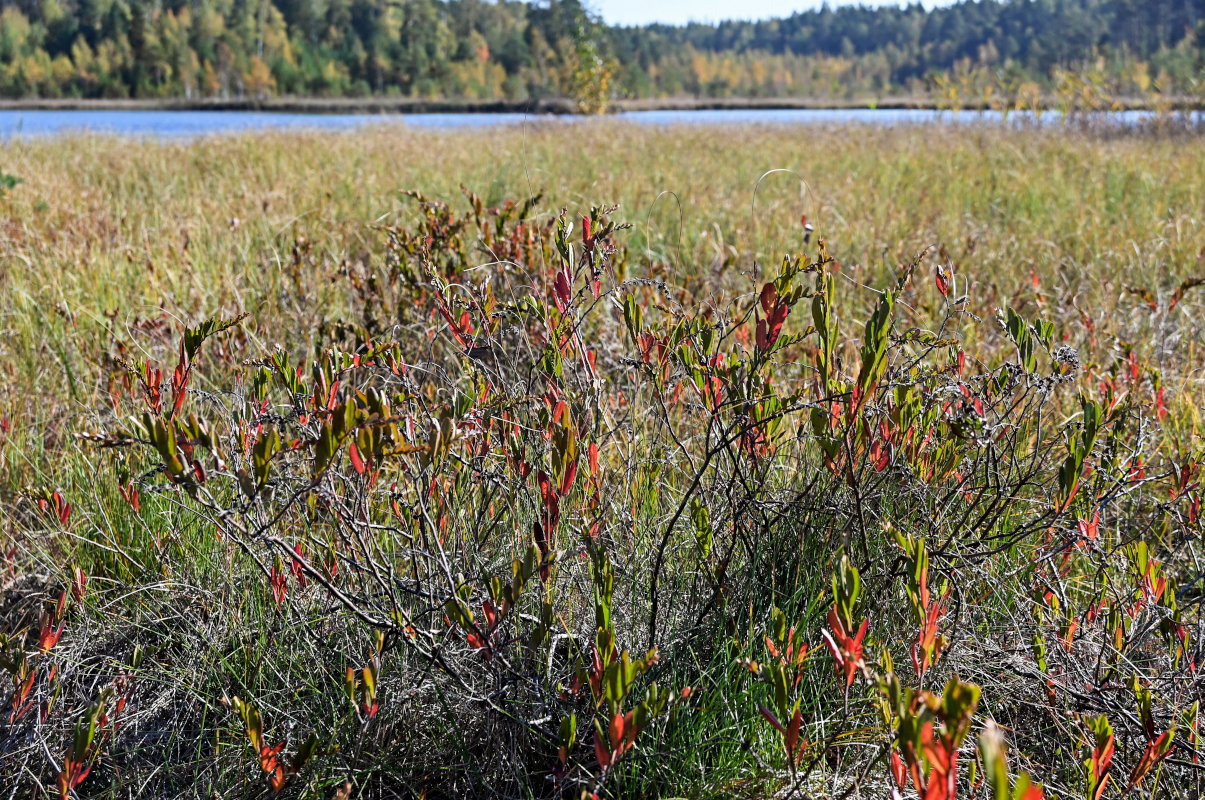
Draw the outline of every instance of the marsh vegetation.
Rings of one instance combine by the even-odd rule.
[[[1200,797],[1204,783],[1198,720],[1202,656],[1201,397],[1205,259],[1205,139],[1168,131],[916,126],[649,128],[604,121],[457,132],[369,129],[349,134],[266,134],[168,142],[80,136],[3,144],[3,172],[22,178],[0,196],[0,550],[3,554],[0,774],[19,796],[578,797],[660,796],[1012,798]]]

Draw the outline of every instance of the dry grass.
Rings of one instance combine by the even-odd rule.
[[[213,345],[191,386],[208,404],[242,396],[230,381],[237,366],[281,346],[303,365],[341,336],[330,323],[359,317],[377,296],[353,286],[385,261],[384,225],[412,226],[421,213],[401,189],[456,203],[462,184],[491,204],[544,192],[540,221],[614,202],[629,257],[614,287],[645,301],[647,318],[711,323],[752,304],[785,253],[804,249],[801,214],[826,237],[842,320],[844,373],[854,374],[864,323],[899,266],[930,253],[896,305],[899,354],[919,347],[903,333],[955,319],[968,362],[986,371],[1017,354],[992,319],[998,307],[1052,320],[1085,368],[1075,387],[1046,382],[1027,395],[1043,425],[1019,446],[1034,465],[1063,457],[1056,429],[1080,423],[1073,387],[1096,397],[1104,378],[1123,383],[1130,352],[1140,376],[1128,382],[1144,415],[1138,436],[1160,481],[1201,450],[1202,289],[1189,289],[1171,313],[1168,300],[1184,280],[1205,275],[1205,138],[1055,130],[1004,130],[985,126],[649,128],[602,120],[451,133],[382,127],[345,134],[263,134],[174,142],[77,137],[0,144],[0,166],[25,180],[0,200],[0,411],[13,425],[0,443],[0,544],[11,554],[3,579],[3,632],[36,639],[39,612],[83,563],[94,578],[55,655],[63,665],[62,717],[36,728],[0,725],[0,765],[22,796],[50,796],[68,726],[121,670],[138,686],[126,738],[79,791],[124,797],[131,775],[164,793],[252,796],[268,791],[225,696],[253,693],[268,726],[295,746],[314,729],[325,747],[312,770],[285,791],[327,797],[348,778],[364,796],[412,796],[422,784],[453,795],[493,788],[508,796],[567,794],[587,784],[545,782],[551,752],[501,746],[515,730],[504,714],[477,726],[472,705],[455,706],[457,689],[399,654],[380,718],[361,721],[340,693],[345,668],[363,669],[375,652],[362,622],[324,594],[279,609],[251,556],[260,542],[212,536],[223,497],[200,511],[149,462],[72,438],[120,425],[107,410],[119,359],[155,359],[170,373],[181,328],[213,315],[249,314],[238,334]],[[693,538],[670,534],[663,615],[661,682],[696,685],[702,697],[682,728],[667,728],[598,787],[614,793],[715,795],[857,791],[883,797],[891,735],[876,728],[873,683],[833,691],[831,663],[816,656],[799,691],[815,747],[806,782],[784,766],[780,743],[755,710],[769,698],[741,660],[770,661],[761,643],[773,605],[795,615],[818,654],[838,546],[856,557],[865,577],[876,648],[910,640],[900,552],[883,523],[930,525],[935,575],[959,583],[948,652],[924,685],[935,690],[954,671],[984,686],[984,712],[1016,726],[1014,763],[1033,771],[1055,797],[1081,797],[1082,724],[1090,711],[1111,714],[1126,770],[1139,760],[1141,727],[1116,675],[1086,702],[1073,690],[1049,700],[1030,654],[1035,581],[1063,556],[1059,536],[1075,536],[1076,519],[1048,511],[1051,477],[1019,484],[1006,518],[966,513],[985,527],[964,531],[924,485],[895,490],[873,474],[863,484],[827,478],[826,461],[804,433],[761,466],[736,461],[700,483],[689,480],[707,445],[697,416],[665,409],[665,394],[635,372],[620,311],[602,318],[589,324],[610,389],[622,391],[603,459],[616,476],[605,494],[616,535],[618,633],[638,651],[645,643],[648,571],[667,521],[697,488],[717,521],[750,507],[751,552],[732,556],[733,594],[748,604],[707,628],[693,618],[719,556],[695,565]],[[1067,609],[1091,599],[1093,568],[1127,581],[1132,541],[1148,541],[1183,590],[1199,582],[1200,533],[1156,485],[1120,499],[1105,540],[1057,589]],[[508,569],[513,542],[480,548],[459,512],[452,540],[472,582]],[[581,563],[562,567],[565,629],[593,618],[584,550]],[[813,385],[814,339],[778,354],[777,385]],[[952,270],[980,325],[934,294],[932,262]],[[57,488],[75,504],[71,526],[40,517],[31,487]],[[398,314],[402,348],[424,348],[440,317]],[[1193,797],[1191,750],[1181,750],[1160,796]],[[1052,676],[1097,681],[1096,673],[1049,640]],[[1160,708],[1179,708],[1202,684],[1168,669]],[[131,515],[116,488],[132,474],[146,487],[141,515]],[[477,368],[429,345],[461,390]],[[1199,591],[1180,600],[1195,643],[1203,637]],[[1172,413],[1158,426],[1149,407],[1160,379]],[[1150,649],[1125,654],[1137,672],[1170,657]],[[480,659],[449,644],[449,659],[467,675]],[[811,316],[801,307],[786,328],[807,338]],[[498,286],[518,292],[523,279],[500,269]],[[892,359],[891,380],[907,381],[906,358]],[[587,750],[592,734],[583,715],[577,748]],[[894,647],[898,672],[906,672],[907,647]],[[525,265],[538,277],[555,269],[544,262]],[[530,488],[515,491],[514,507],[530,501]],[[1086,625],[1078,647],[1097,646]],[[515,512],[516,532],[534,512]],[[652,278],[638,290],[621,278]],[[1119,767],[1111,792],[1125,788]]]

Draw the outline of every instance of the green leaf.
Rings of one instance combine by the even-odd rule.
[[[204,341],[212,336],[225,331],[239,324],[248,315],[242,314],[229,320],[218,316],[208,318],[195,327],[186,328],[184,335],[184,348],[189,360],[194,358]]]
[[[624,298],[624,315],[625,323],[632,340],[633,344],[638,344],[640,334],[643,330],[642,323],[642,309],[637,303],[634,296],[630,295]]]
[[[560,745],[564,747],[567,751],[571,750],[576,740],[577,721],[575,714],[571,713],[570,715],[561,719],[560,730]]]

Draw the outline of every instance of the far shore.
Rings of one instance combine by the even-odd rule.
[[[326,114],[519,113],[561,115],[577,113],[575,105],[570,99],[554,98],[517,101],[431,100],[382,96],[378,97],[310,97],[159,99],[0,98],[0,111],[39,110],[55,111],[80,110],[103,111],[249,111]],[[939,110],[943,108],[930,97],[892,97],[879,98],[701,98],[691,97],[618,100],[611,104],[612,112],[670,110]],[[1153,110],[1155,106],[1148,98],[1121,98],[1116,105],[1119,110]],[[1166,106],[1174,110],[1189,110],[1202,107],[1200,102],[1188,97],[1176,99]],[[967,111],[990,110],[990,106],[980,103],[963,103],[960,108]],[[1055,104],[1049,103],[1044,110],[1052,110]]]

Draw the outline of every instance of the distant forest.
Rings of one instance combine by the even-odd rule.
[[[481,100],[576,99],[588,111],[615,99],[672,97],[829,98],[1040,96],[1058,90],[1127,96],[1205,94],[1205,0],[972,0],[941,8],[840,6],[758,22],[608,27],[577,0],[512,1],[448,0],[6,0],[0,3],[0,93],[5,97],[265,98],[271,96],[381,96]]]

